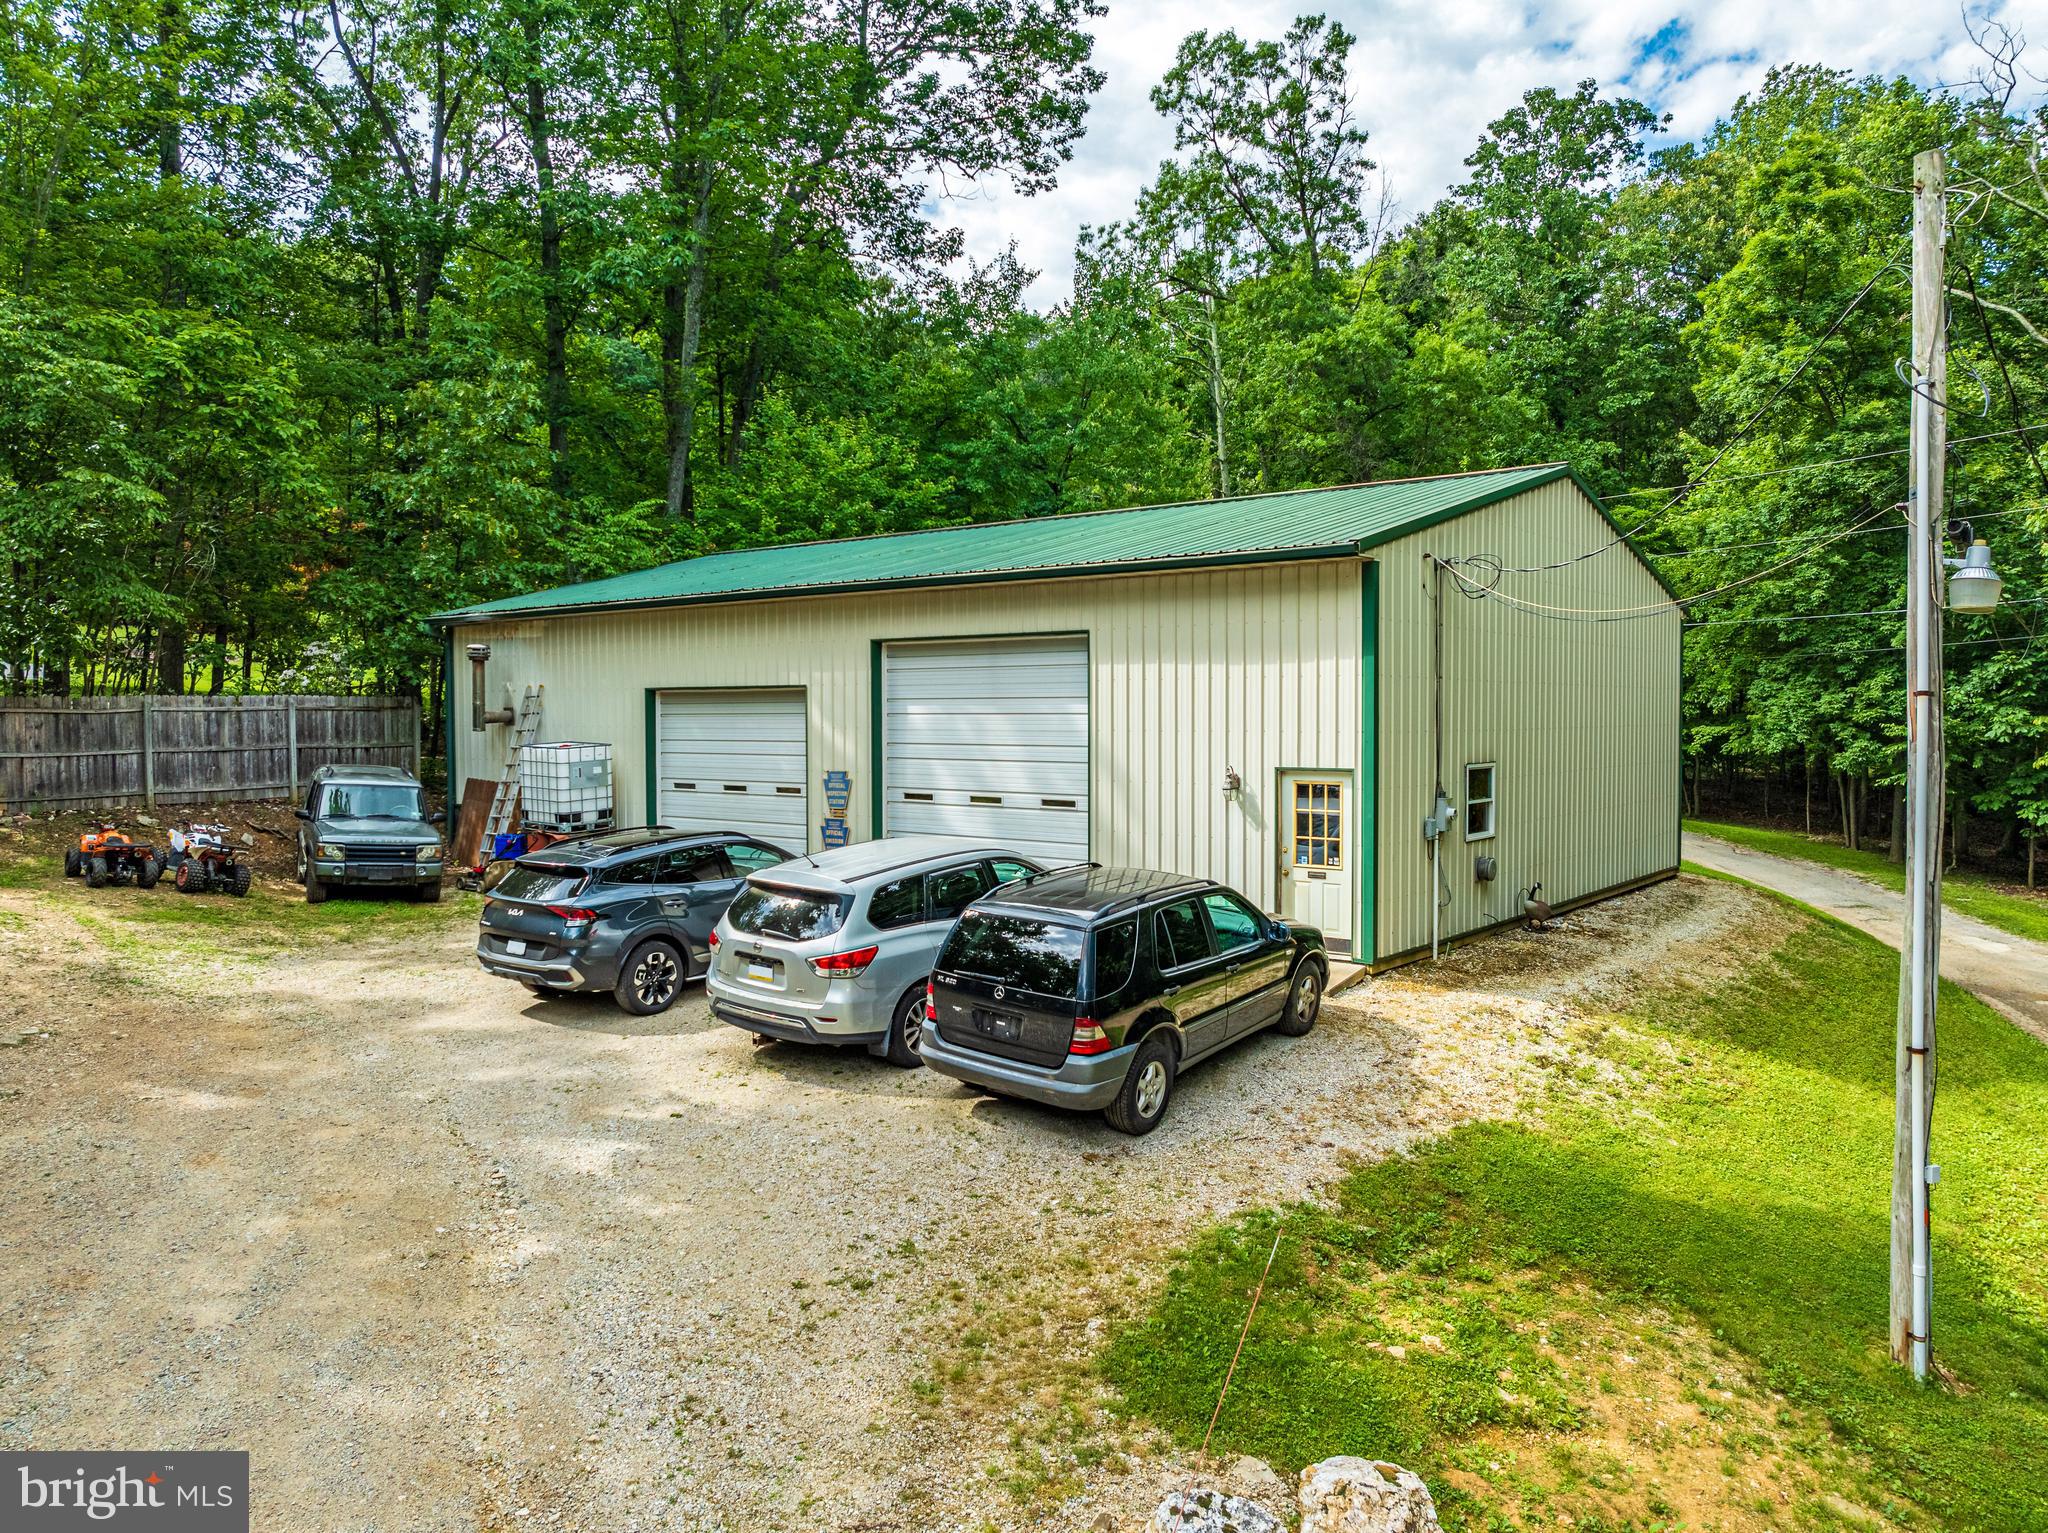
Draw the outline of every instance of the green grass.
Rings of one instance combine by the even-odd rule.
[[[479,896],[448,888],[439,905],[416,904],[400,896],[379,892],[358,896],[336,896],[320,906],[308,906],[300,891],[257,885],[241,900],[225,894],[180,895],[168,877],[148,892],[125,885],[90,891],[81,880],[65,879],[59,857],[0,852],[0,889],[42,891],[84,920],[114,945],[132,949],[162,940],[229,951],[240,949],[270,951],[313,943],[351,942],[374,938],[397,938],[475,916]]]
[[[1790,831],[1688,819],[1685,829],[1769,854],[1813,862],[1848,871],[1896,892],[1904,889],[1904,870],[1882,853],[1849,849],[1836,840]],[[2048,942],[2048,896],[2034,896],[1967,869],[1943,873],[1944,905],[2014,935]]]
[[[2048,1530],[2048,1202],[2048,1051],[1969,996],[1944,986],[1935,1151],[1946,1173],[1935,1203],[1936,1355],[1960,1385],[1921,1390],[1888,1362],[1885,1340],[1895,954],[1845,927],[1814,915],[1737,982],[1646,997],[1597,1043],[1634,1086],[1604,1093],[1563,1086],[1525,1123],[1468,1126],[1408,1157],[1357,1170],[1329,1208],[1289,1208],[1225,1224],[1185,1255],[1152,1313],[1113,1340],[1102,1365],[1127,1404],[1188,1442],[1199,1441],[1275,1230],[1286,1237],[1217,1429],[1216,1452],[1252,1452],[1288,1469],[1336,1452],[1396,1459],[1432,1476],[1493,1456],[1503,1497],[1512,1499],[1498,1444],[1535,1444],[1593,1408],[1632,1329],[1663,1308],[1729,1349],[1731,1371],[1786,1399],[1757,1449],[1821,1468],[1821,1485],[1914,1524],[1985,1530]],[[1396,1359],[1372,1343],[1450,1321],[1443,1350]],[[1454,1488],[1445,1498],[1447,1526],[1505,1526],[1486,1501]],[[1816,1490],[1784,1510],[1793,1523],[1835,1525],[1840,1508]],[[1540,1510],[1561,1492],[1525,1489]]]

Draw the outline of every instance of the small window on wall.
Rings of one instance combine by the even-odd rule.
[[[1465,840],[1474,841],[1492,838],[1497,831],[1496,766],[1491,763],[1467,765],[1465,769]]]

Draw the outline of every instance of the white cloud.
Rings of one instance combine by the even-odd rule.
[[[1148,99],[1184,34],[1198,26],[1275,38],[1297,13],[1323,9],[1359,37],[1350,59],[1354,97],[1377,159],[1407,215],[1420,212],[1463,177],[1462,163],[1488,122],[1540,84],[1568,88],[1589,77],[1671,113],[1674,138],[1695,138],[1774,65],[1815,63],[1856,73],[1903,74],[1923,84],[1968,80],[1979,60],[1954,7],[1939,0],[1668,0],[1669,10],[1638,9],[1604,0],[1386,0],[1379,4],[1228,0],[1202,7],[1110,0],[1110,13],[1096,23],[1096,61],[1108,78],[1090,108],[1086,134],[1053,192],[1029,199],[996,182],[941,204],[940,217],[964,230],[968,254],[985,261],[1014,240],[1024,263],[1042,272],[1030,300],[1047,307],[1069,294],[1074,238],[1080,227],[1127,217],[1137,192],[1172,149],[1171,133]],[[2040,52],[2048,52],[2048,0],[1996,0],[1971,7],[2036,36]]]

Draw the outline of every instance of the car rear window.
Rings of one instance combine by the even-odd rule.
[[[563,901],[574,897],[584,888],[589,876],[587,870],[572,866],[515,862],[492,889],[492,895],[499,898],[547,903]]]
[[[1070,999],[1077,995],[1085,934],[1080,929],[1027,918],[978,912],[970,909],[960,917],[943,947],[936,966],[941,969],[988,978],[1051,997]]]
[[[831,935],[840,929],[852,901],[851,896],[749,882],[730,903],[727,914],[734,929],[749,934],[799,941]]]

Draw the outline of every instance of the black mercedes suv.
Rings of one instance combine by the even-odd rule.
[[[1290,1036],[1308,1033],[1316,1021],[1328,976],[1328,958],[1320,932],[1261,913],[1244,897],[1214,882],[1154,871],[1086,865],[1007,883],[963,910],[936,959],[920,1052],[926,1066],[985,1090],[1077,1110],[1101,1110],[1112,1127],[1133,1135],[1147,1133],[1163,1120],[1180,1070],[1269,1025]]]

